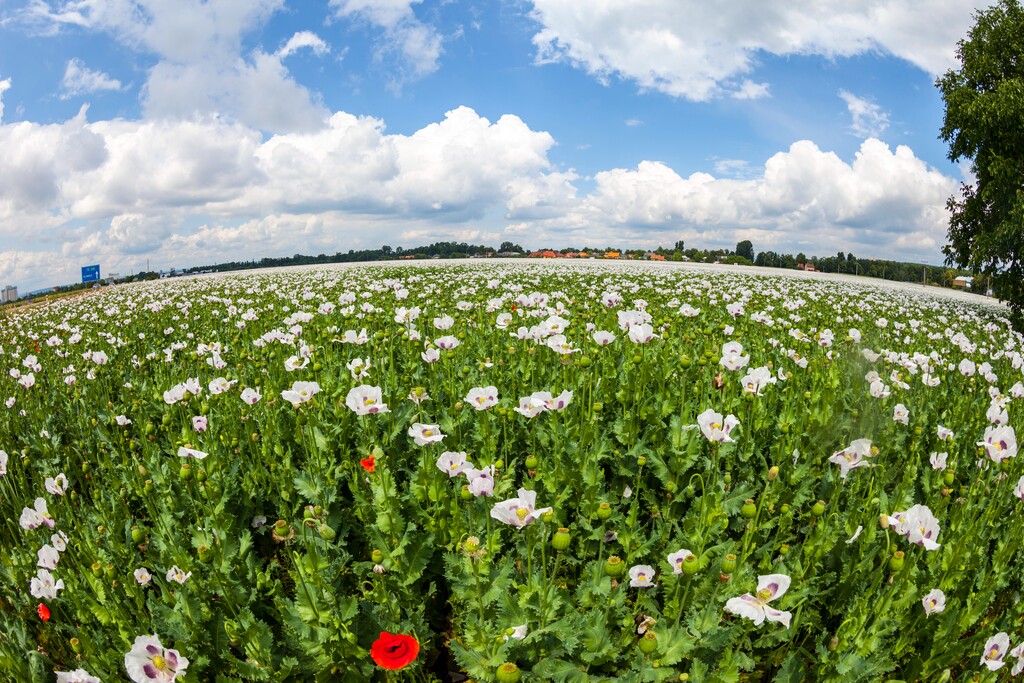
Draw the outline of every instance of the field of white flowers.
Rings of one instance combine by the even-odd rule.
[[[329,269],[236,275],[125,286],[0,318],[0,671],[11,681],[442,681],[459,672],[477,681],[1004,681],[1024,669],[1021,599],[1024,473],[1015,435],[1024,425],[1024,342],[994,307],[843,282],[638,266],[489,264]]]

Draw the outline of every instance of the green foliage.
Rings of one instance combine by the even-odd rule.
[[[950,211],[949,244],[944,249],[948,262],[991,276],[995,295],[1009,303],[1017,330],[1024,330],[1024,195],[1021,191],[1020,179],[1024,174],[1024,11],[1017,0],[1000,0],[991,7],[977,12],[974,25],[966,38],[958,44],[959,69],[949,71],[937,81],[946,109],[940,137],[950,145],[948,156],[951,161],[970,160],[975,182],[962,184],[959,198],[951,197],[947,205]]]
[[[1003,630],[1019,643],[1017,590],[1024,575],[1016,487],[1024,472],[1020,457],[992,465],[975,444],[984,440],[993,399],[1005,404],[1010,425],[1021,431],[1022,344],[997,311],[833,283],[678,270],[581,266],[559,271],[519,263],[487,268],[359,268],[170,281],[129,286],[19,314],[0,323],[2,369],[0,446],[9,456],[0,484],[0,670],[14,681],[51,681],[53,672],[83,668],[104,680],[124,680],[124,656],[138,635],[155,634],[190,660],[186,680],[243,681],[387,680],[368,653],[381,631],[413,635],[422,646],[416,659],[393,679],[441,679],[450,667],[489,682],[502,662],[515,663],[526,681],[690,681],[925,680],[974,675],[987,638]],[[792,586],[769,605],[791,614],[791,623],[754,623],[724,608],[772,573],[791,577]],[[938,549],[926,551],[878,521],[916,504],[927,505],[939,523]],[[53,575],[65,583],[56,598],[36,599],[30,591],[41,549],[58,530],[69,536]],[[468,478],[436,465],[445,452],[463,452],[476,469],[494,466],[494,496],[463,494]],[[522,488],[552,510],[520,528],[496,519],[495,504],[518,497]],[[866,438],[879,450],[842,478],[830,455]],[[726,442],[711,441],[697,423],[708,408],[739,420]],[[378,387],[389,412],[356,415],[349,391],[364,385]],[[19,519],[40,497],[56,525],[24,529]],[[408,431],[416,423],[438,426],[444,441],[418,446]],[[321,391],[294,406],[286,395],[296,381],[316,381]],[[946,595],[946,611],[925,617],[921,598],[936,587]],[[421,355],[449,335],[460,342],[428,364]],[[474,406],[470,389],[496,387],[496,405]],[[646,587],[632,587],[628,569],[646,565],[655,571]],[[625,328],[647,317],[653,337],[635,343]],[[746,366],[728,370],[727,342],[740,342]],[[46,482],[62,472],[69,479],[65,495],[48,491]],[[547,343],[543,326],[560,329],[570,349]],[[617,336],[609,346],[599,345],[586,324]],[[933,470],[930,455],[948,451],[949,471]],[[684,548],[696,559],[678,566],[668,556]],[[897,402],[909,409],[909,424],[892,420]],[[764,385],[750,388],[753,367],[765,368]],[[181,584],[166,576],[174,565],[191,575]],[[34,611],[42,601],[54,612],[45,624]],[[369,362],[369,375],[356,379],[356,358]],[[242,389],[260,389],[259,402],[242,401]],[[237,383],[216,394],[210,383],[218,378]],[[178,455],[185,446],[207,454],[201,460]],[[961,360],[990,367],[961,374]],[[144,566],[153,579],[141,585],[133,573]],[[906,553],[902,569],[889,568],[896,551]],[[528,418],[536,391],[545,409]],[[939,440],[939,425],[955,431],[952,441]],[[186,382],[194,388],[175,398],[172,388]],[[569,544],[551,540],[564,527]]]

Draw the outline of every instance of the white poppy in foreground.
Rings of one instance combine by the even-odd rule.
[[[758,576],[758,589],[756,595],[745,594],[727,601],[724,608],[727,612],[750,619],[758,626],[766,620],[781,623],[788,629],[792,614],[787,611],[780,611],[767,606],[769,602],[783,595],[789,588],[791,581],[791,577],[780,574]]]
[[[687,549],[683,548],[667,556],[668,563],[673,566],[673,574],[683,574],[683,564],[693,553]]]
[[[518,626],[508,629],[504,638],[505,642],[510,639],[517,640],[524,640],[527,634],[527,624],[523,624]]]
[[[281,395],[283,399],[289,402],[294,406],[310,401],[314,395],[321,391],[319,384],[315,382],[305,382],[297,381],[293,383],[291,390],[282,390]]]
[[[840,475],[841,479],[845,479],[850,471],[853,469],[870,465],[866,459],[873,456],[875,452],[869,439],[857,439],[846,448],[833,454],[828,460],[840,466]]]
[[[938,521],[927,506],[921,505],[915,505],[906,511],[893,513],[888,519],[891,528],[898,534],[905,536],[909,542],[923,547],[927,550],[935,550],[941,546],[935,540],[940,532]]]
[[[427,445],[438,442],[444,439],[446,435],[441,432],[439,426],[435,425],[418,423],[414,423],[407,432],[409,436],[413,437],[416,445],[421,446]]]
[[[183,675],[189,664],[189,660],[181,655],[177,650],[164,648],[158,637],[154,636],[137,636],[130,652],[126,654],[124,659],[125,667],[129,677],[136,683],[170,683],[176,680],[179,675]]]
[[[945,595],[941,590],[936,588],[927,593],[922,600],[924,611],[927,616],[934,614],[941,613],[945,608]]]
[[[262,396],[258,389],[249,388],[245,388],[241,393],[240,399],[247,404],[253,405],[261,400]]]
[[[471,464],[467,462],[467,453],[446,451],[437,460],[436,465],[441,471],[446,473],[450,477],[454,477],[461,474],[469,468],[473,468]]]
[[[1015,457],[1018,450],[1018,445],[1014,429],[1008,425],[1000,427],[987,427],[982,441],[977,442],[978,446],[984,447],[990,459],[997,464],[1005,459]]]
[[[195,449],[182,446],[178,448],[177,455],[180,457],[199,459],[203,459],[207,457],[208,453],[200,451]]]
[[[390,412],[388,406],[382,402],[382,393],[381,388],[368,385],[359,385],[351,389],[346,396],[345,402],[346,406],[358,415],[364,415]]]
[[[987,667],[989,670],[994,671],[1003,667],[1005,663],[1003,660],[1009,649],[1010,644],[1009,635],[1005,632],[1000,632],[988,639],[985,646],[984,652],[979,663]]]
[[[506,500],[495,504],[490,511],[490,516],[499,521],[519,528],[523,528],[544,514],[553,511],[551,507],[535,509],[536,492],[521,488],[517,490],[519,497]]]
[[[654,568],[648,565],[637,565],[630,568],[628,575],[630,579],[630,586],[636,588],[647,588],[655,585],[653,581],[655,574]]]
[[[712,409],[709,409],[697,416],[697,421],[701,431],[708,440],[714,442],[733,442],[729,435],[732,429],[740,424],[739,420],[731,414],[726,417]]]
[[[469,390],[464,400],[477,411],[487,410],[498,403],[498,389],[494,386],[486,386],[484,387],[474,387]]]

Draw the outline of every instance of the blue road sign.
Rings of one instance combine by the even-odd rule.
[[[97,281],[100,279],[100,265],[92,265],[88,266],[82,267],[82,283]]]

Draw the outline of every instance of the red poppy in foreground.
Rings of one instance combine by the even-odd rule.
[[[374,473],[375,467],[375,459],[373,455],[372,455],[367,458],[360,460],[360,464],[366,471],[370,473]]]
[[[51,616],[51,613],[48,607],[45,604],[41,603],[37,607],[37,612],[40,618],[44,622],[48,622]]]
[[[412,636],[401,634],[393,634],[386,632],[381,632],[379,637],[371,646],[370,653],[374,662],[383,668],[390,670],[402,669],[413,661],[417,657],[420,647],[418,641]]]

